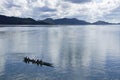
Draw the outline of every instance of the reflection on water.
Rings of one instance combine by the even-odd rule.
[[[19,27],[15,28],[15,27],[0,28],[0,80],[120,80],[120,31],[120,27],[118,26],[68,26],[64,26],[60,27],[33,27],[35,28],[29,27]],[[25,56],[36,59],[43,59],[43,60],[54,64],[55,67],[53,68],[48,67],[44,66],[45,67],[39,67],[36,65],[29,64],[29,65],[26,64],[22,61]]]

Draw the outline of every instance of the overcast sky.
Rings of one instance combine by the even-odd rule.
[[[54,18],[65,18],[63,17],[70,18],[77,18],[81,20],[92,21],[103,20],[111,22],[120,22],[120,0],[0,0],[0,14],[10,16],[26,17],[30,17],[36,19]]]

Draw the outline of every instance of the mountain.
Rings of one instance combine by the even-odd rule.
[[[53,19],[52,18],[48,18],[43,20],[41,20],[50,24],[53,24],[54,26],[55,23]]]
[[[48,18],[42,21],[52,24],[59,25],[87,25],[92,24],[83,20],[79,20],[75,18],[70,19],[68,18],[56,19]]]
[[[15,25],[20,24],[21,25],[26,24],[31,25],[29,24],[36,25],[45,25],[50,24],[42,21],[37,21],[31,18],[22,18],[14,17],[10,17],[2,15],[0,15],[0,24],[15,24],[13,25],[17,24]]]
[[[110,23],[103,21],[98,21],[91,24],[98,25],[108,25],[113,24],[115,23]]]
[[[92,23],[82,20],[79,20],[75,18],[67,18],[55,19],[49,18],[42,20],[37,21],[31,18],[24,18],[14,17],[10,17],[2,15],[0,15],[0,24],[6,24],[11,25],[9,24],[16,25],[120,25],[120,23],[116,24],[118,23],[110,23],[103,21],[99,21]]]
[[[120,23],[116,23],[119,25],[120,25]]]

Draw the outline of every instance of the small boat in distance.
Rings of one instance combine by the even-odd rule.
[[[38,65],[42,66],[42,65],[50,67],[54,67],[53,64],[46,62],[42,61],[42,58],[41,60],[37,59],[38,60],[34,59],[30,59],[29,57],[24,57],[24,60],[22,60],[26,63],[38,64],[36,65],[40,66]]]

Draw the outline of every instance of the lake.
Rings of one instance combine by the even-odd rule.
[[[93,25],[87,26],[89,25],[83,26],[73,26],[75,25],[69,26],[61,25],[55,26],[44,26],[40,25],[34,26],[31,25],[23,26],[18,25],[14,26],[10,25],[6,26],[1,25],[0,30],[0,80],[120,80],[120,25],[101,25],[97,26]],[[39,66],[31,63],[27,64],[22,59],[26,56],[32,59],[37,59],[45,61],[53,64],[54,67],[43,66]]]

